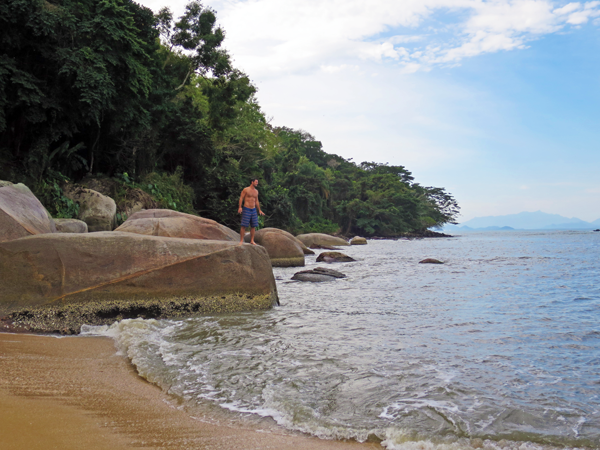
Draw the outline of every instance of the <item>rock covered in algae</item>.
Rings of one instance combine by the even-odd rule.
[[[269,257],[263,247],[216,241],[159,237],[117,232],[99,232],[87,234],[57,234],[37,235],[0,243],[0,316],[35,331],[77,332],[82,324],[106,324],[123,318],[140,317],[176,317],[184,315],[266,309],[277,303],[277,291]]]

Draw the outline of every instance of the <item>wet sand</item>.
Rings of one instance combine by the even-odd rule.
[[[320,440],[312,437],[263,432],[238,426],[216,425],[194,419],[183,408],[175,406],[174,400],[157,387],[140,378],[126,358],[117,355],[112,339],[100,337],[77,337],[57,338],[46,336],[0,333],[0,447],[4,450],[60,449],[65,450],[86,448],[97,450],[142,448],[149,449],[274,449],[283,450],[324,449],[383,449],[379,444]]]

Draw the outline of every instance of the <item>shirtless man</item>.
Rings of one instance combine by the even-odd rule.
[[[243,244],[245,235],[246,227],[250,226],[250,244],[255,245],[254,239],[255,229],[258,225],[258,218],[257,213],[263,216],[266,215],[261,211],[258,199],[258,191],[256,187],[258,184],[258,179],[253,179],[248,187],[244,188],[240,196],[238,214],[242,214],[241,221],[241,228],[240,235],[241,237],[240,244]]]

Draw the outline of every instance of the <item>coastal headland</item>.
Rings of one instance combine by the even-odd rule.
[[[382,449],[378,443],[364,443],[321,440],[317,438],[284,432],[266,432],[248,427],[216,424],[202,418],[194,418],[173,398],[154,385],[141,378],[125,357],[117,354],[112,339],[101,337],[69,337],[61,338],[23,334],[0,333],[0,401],[4,407],[0,409],[0,432],[3,450],[70,449],[90,448],[95,450],[140,448],[197,449],[277,449],[281,450],[322,449]]]

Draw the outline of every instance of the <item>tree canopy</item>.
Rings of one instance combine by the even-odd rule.
[[[167,7],[156,13],[130,0],[4,0],[0,6],[0,178],[29,183],[42,190],[66,180],[77,181],[87,175],[103,175],[130,182],[155,174],[161,180],[181,180],[193,194],[193,207],[200,215],[237,227],[237,203],[241,189],[247,185],[251,177],[258,177],[268,224],[295,232],[316,231],[385,236],[421,231],[453,221],[460,210],[455,199],[442,188],[420,186],[405,167],[369,162],[355,163],[324,151],[318,140],[306,131],[271,126],[256,99],[256,89],[247,75],[234,67],[230,57],[222,46],[226,33],[217,24],[216,12],[196,0],[189,2],[183,15],[176,20]]]

